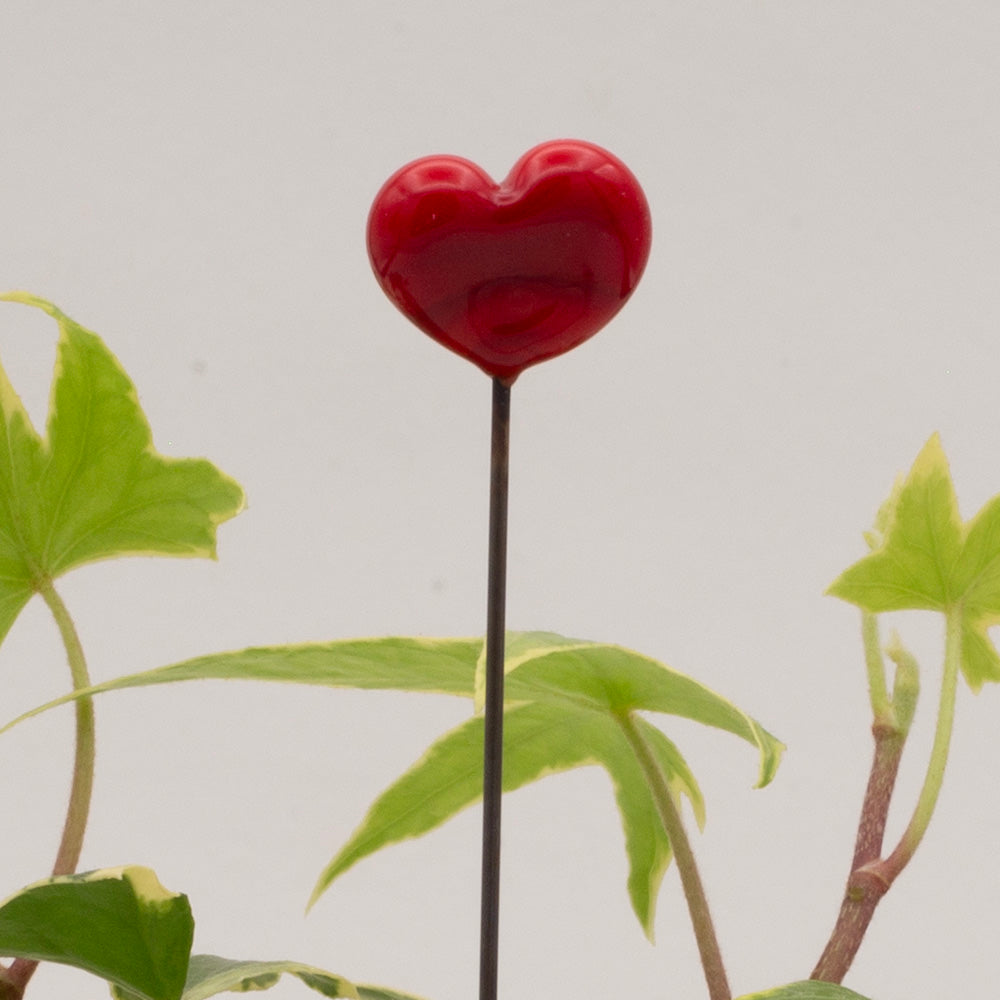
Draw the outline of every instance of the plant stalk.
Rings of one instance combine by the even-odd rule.
[[[706,895],[691,845],[686,833],[678,805],[671,793],[661,769],[631,715],[626,713],[618,716],[618,721],[646,778],[674,856],[697,944],[709,994],[710,1000],[731,1000],[731,993]]]
[[[887,817],[906,737],[886,724],[876,723],[872,728],[875,746],[873,760],[859,821],[851,867],[844,896],[834,929],[810,978],[837,983],[842,981],[854,959],[880,900],[890,886],[866,867],[880,858]]]
[[[75,755],[71,791],[61,839],[52,871],[52,876],[72,874],[76,870],[82,850],[92,796],[96,750],[93,699],[85,697],[75,700]],[[37,589],[54,617],[66,651],[74,691],[90,687],[90,679],[81,643],[69,611],[49,580],[45,578]],[[0,998],[18,1000],[38,965],[37,960],[17,958],[0,979]]]
[[[899,842],[887,859],[880,858],[886,819],[909,726],[908,717],[901,724],[887,725],[877,718],[873,727],[875,755],[860,819],[855,852],[845,894],[834,930],[810,978],[840,983],[850,968],[880,901],[912,858],[928,827],[942,787],[953,727],[958,675],[961,657],[961,608],[952,608],[946,614],[946,635],[943,673],[934,741],[923,786],[911,819]],[[894,705],[892,714],[898,719],[901,705]],[[913,714],[911,701],[906,715]],[[897,693],[894,701],[902,701]]]
[[[506,568],[509,459],[510,385],[497,378],[493,378],[491,450],[487,616],[485,681],[482,868],[480,948],[480,1000],[496,1000],[498,984],[500,865],[504,690]]]

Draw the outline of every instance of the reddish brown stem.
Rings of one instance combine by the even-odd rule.
[[[12,980],[9,969],[0,962],[0,1000],[19,1000],[23,993],[23,989],[19,988],[16,983]]]
[[[894,726],[877,723],[873,727],[875,746],[873,761],[860,817],[851,868],[845,893],[833,932],[810,978],[837,983],[842,981],[855,957],[879,902],[891,885],[875,868],[880,858],[887,817],[906,737]]]

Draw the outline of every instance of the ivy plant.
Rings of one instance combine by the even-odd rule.
[[[144,555],[215,558],[217,528],[240,512],[245,500],[239,484],[206,460],[167,458],[156,451],[133,384],[102,340],[41,297],[12,292],[1,298],[42,310],[54,319],[59,339],[45,436],[38,434],[5,373],[0,368],[0,641],[35,594],[46,603],[65,647],[71,680],[67,694],[5,723],[0,733],[50,708],[74,704],[77,746],[65,831],[51,871],[0,905],[0,1000],[21,1000],[38,961],[65,963],[104,979],[118,1000],[201,1000],[226,990],[265,989],[286,974],[324,996],[377,1000],[405,1000],[410,994],[356,982],[315,965],[191,955],[195,926],[187,897],[163,887],[152,870],[134,866],[83,873],[76,872],[90,807],[95,740],[92,698],[126,688],[213,679],[394,690],[464,699],[470,712],[464,722],[442,736],[381,794],[317,877],[310,900],[331,889],[340,875],[383,848],[430,832],[482,798],[486,650],[483,638],[382,637],[268,646],[212,653],[94,685],[69,611],[55,588],[60,576],[97,560]],[[742,996],[742,1000],[872,1000],[841,985],[879,902],[914,855],[935,809],[946,768],[959,675],[974,690],[1000,678],[1000,658],[987,630],[1000,620],[1000,495],[963,522],[942,445],[934,435],[879,510],[863,556],[831,583],[829,594],[858,606],[873,722],[874,758],[840,912],[817,966],[790,983]],[[540,632],[509,632],[506,637],[503,790],[510,791],[557,772],[597,765],[609,774],[624,836],[628,897],[642,932],[651,936],[658,892],[667,866],[677,864],[712,997],[732,997],[684,815],[704,824],[704,801],[693,769],[671,735],[671,719],[683,718],[740,739],[754,751],[758,787],[775,778],[784,747],[762,724],[693,678],[649,656],[620,646]],[[946,638],[936,733],[910,822],[896,845],[883,846],[886,817],[919,691],[921,669],[896,635],[884,642],[879,615],[910,608],[944,615]]]

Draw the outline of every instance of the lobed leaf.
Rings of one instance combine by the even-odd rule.
[[[150,869],[134,866],[48,879],[23,889],[0,905],[0,955],[58,962],[85,970],[125,989],[143,1000],[179,1000],[184,989],[194,925],[187,896],[166,891]]]
[[[187,896],[167,891],[149,868],[131,866],[47,879],[22,890],[0,905],[0,955],[50,961],[75,967],[107,981],[116,1000],[203,1000],[224,991],[258,991],[274,985],[284,973],[293,975],[325,997],[353,1000],[416,1000],[420,998],[377,986],[359,986],[344,978],[312,966],[288,961],[233,961],[209,955],[190,955],[194,924]]]
[[[951,577],[962,546],[962,527],[948,467],[939,439],[935,434],[925,445],[902,484],[882,507],[879,516],[884,525],[875,537],[880,540],[871,553],[844,572],[827,591],[875,613],[893,610],[916,609],[945,610],[954,599]]]
[[[0,728],[0,735],[24,720],[80,698],[113,691],[177,682],[201,680],[242,680],[278,682],[373,690],[396,690],[472,697],[474,664],[483,639],[403,637],[385,637],[251,648],[200,657],[103,682],[77,692],[71,692],[27,712]]]
[[[292,975],[323,996],[331,998],[347,998],[351,1000],[420,1000],[416,997],[379,987],[358,986],[344,978],[315,967],[296,962],[282,961],[242,961],[225,959],[212,955],[195,955],[191,957],[187,979],[181,1000],[205,1000],[222,992],[255,992],[271,988],[279,981],[282,975]],[[117,1000],[140,1000],[136,993],[114,986],[111,994]]]
[[[359,996],[359,1000],[422,1000],[422,998],[416,996],[377,986],[358,984],[357,989]]]
[[[49,302],[24,292],[2,294],[1,299],[39,308],[57,320],[59,339],[45,439],[41,439],[5,373],[0,367],[0,641],[39,584],[84,563],[124,555],[153,555],[215,557],[216,527],[242,510],[244,499],[240,485],[203,459],[169,459],[154,451],[150,430],[130,379],[97,335],[83,328]]]
[[[628,891],[634,909],[646,934],[652,936],[656,894],[672,854],[646,780],[614,716],[549,703],[529,703],[508,707],[504,722],[504,791],[509,792],[541,777],[586,765],[601,765],[611,778],[624,830],[629,864]],[[376,800],[360,826],[321,874],[310,901],[311,906],[336,878],[367,856],[387,846],[428,832],[482,798],[483,746],[484,717],[475,716],[436,741],[420,759]],[[673,793],[687,795],[700,822],[704,817],[702,796],[694,778],[676,747],[653,726],[637,720],[665,774]]]
[[[510,701],[527,700],[570,704],[616,715],[640,711],[653,711],[682,717],[735,734],[757,748],[759,755],[758,788],[772,781],[785,746],[729,701],[693,679],[648,656],[617,645],[568,639],[549,633],[521,633],[514,641],[515,656],[506,660],[506,696]]]
[[[991,499],[969,522],[962,522],[947,460],[937,434],[927,441],[908,474],[880,510],[876,531],[868,535],[872,551],[841,574],[827,591],[872,613],[901,610],[962,611],[962,671],[972,689],[977,691],[984,681],[1000,681],[1000,658],[987,630],[1000,622],[1000,495]]]
[[[806,980],[755,993],[742,996],[735,1000],[869,1000],[861,995],[838,984],[810,980]]]
[[[671,854],[651,793],[620,727],[620,719],[644,710],[671,713],[734,733],[754,745],[759,752],[759,785],[771,780],[784,747],[753,719],[701,684],[649,658],[621,647],[565,638],[546,633],[510,633],[505,722],[505,791],[552,773],[583,765],[601,765],[611,777],[624,830],[629,867],[628,888],[631,903],[647,935],[652,933],[656,895]],[[49,703],[8,724],[0,733],[22,719],[72,699],[118,689],[194,679],[252,679],[347,687],[433,692],[474,697],[482,639],[385,638],[251,649],[207,656],[106,682]],[[482,790],[482,717],[477,715],[436,742],[423,758],[378,799],[359,828],[320,876],[312,901],[357,861],[388,845],[426,833],[480,798]],[[699,823],[704,822],[704,806],[697,783],[679,751],[662,732],[640,718],[634,718],[676,797],[687,796]]]
[[[758,787],[772,780],[785,746],[733,704],[705,686],[651,658],[619,646],[564,638],[550,633],[508,632],[508,647],[514,655],[507,659],[507,702],[540,701],[601,712],[656,711],[684,717],[735,734],[759,749]],[[388,689],[474,697],[477,668],[484,642],[480,638],[385,637],[254,648],[208,655],[104,682],[43,704],[0,727],[0,734],[28,718],[77,698],[117,690],[174,682],[211,679],[272,681],[367,689]]]

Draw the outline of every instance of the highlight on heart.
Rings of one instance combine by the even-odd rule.
[[[646,266],[652,241],[649,206],[638,180],[620,159],[595,144],[577,140],[556,140],[538,145],[523,155],[500,184],[477,165],[458,156],[442,155],[419,158],[396,171],[377,193],[368,218],[367,247],[374,274],[388,298],[424,333],[509,385],[525,368],[569,351],[594,335],[616,315],[633,292]]]

